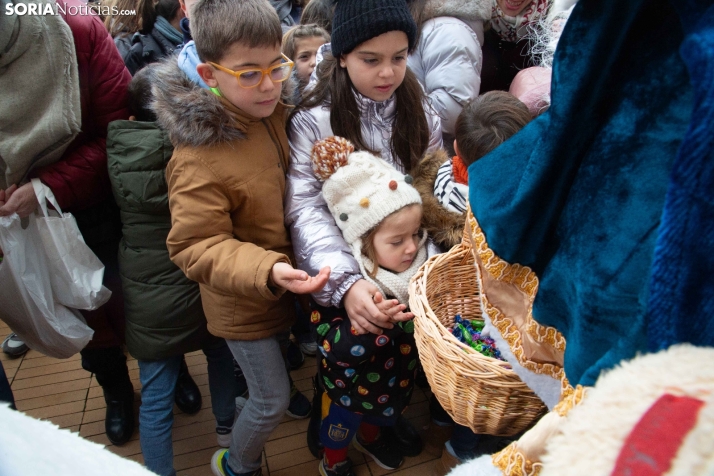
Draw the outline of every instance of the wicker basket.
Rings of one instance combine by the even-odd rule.
[[[469,319],[481,319],[481,311],[478,282],[470,242],[466,239],[446,253],[430,258],[412,279],[410,286],[410,307],[415,316],[415,337],[421,361],[432,390],[441,404],[457,423],[471,428],[474,432],[502,436],[512,436],[527,428],[547,411],[545,405],[519,378],[506,362],[485,356],[458,341],[447,329],[452,327],[457,314]]]

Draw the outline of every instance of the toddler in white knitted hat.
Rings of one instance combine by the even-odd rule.
[[[320,467],[321,474],[348,474],[347,446],[356,433],[355,447],[375,460],[383,468],[394,469],[402,463],[403,455],[385,438],[380,438],[381,428],[392,426],[411,398],[418,358],[413,333],[414,321],[396,322],[392,329],[384,329],[382,334],[357,334],[343,308],[320,308],[312,313],[311,320],[319,348],[323,356],[320,375],[331,404],[320,431],[320,439],[325,448],[325,456]],[[367,152],[355,152],[351,143],[340,137],[331,137],[315,143],[312,153],[313,168],[317,177],[324,181],[322,193],[330,211],[359,264],[363,276],[381,291],[373,299],[384,306],[397,306],[408,301],[408,285],[410,279],[427,259],[426,234],[421,228],[422,208],[420,194],[411,184],[411,177],[400,172],[383,160]]]
[[[346,241],[350,245],[364,275],[380,289],[384,297],[393,297],[404,303],[408,302],[408,281],[427,258],[426,247],[426,234],[421,228],[422,207],[420,194],[411,184],[413,178],[400,172],[383,160],[367,152],[354,152],[354,147],[348,140],[338,137],[332,137],[316,142],[312,152],[313,167],[318,178],[324,181],[322,194]]]

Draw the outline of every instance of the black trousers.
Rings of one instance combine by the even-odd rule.
[[[8,402],[11,404],[11,408],[16,409],[13,394],[3,366],[0,360],[0,402]]]

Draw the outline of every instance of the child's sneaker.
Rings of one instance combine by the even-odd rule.
[[[396,452],[387,444],[385,439],[379,438],[372,443],[368,444],[364,444],[359,441],[359,438],[355,438],[353,442],[355,449],[371,457],[378,466],[388,470],[393,470],[398,468],[403,463],[404,459],[402,455]]]
[[[253,472],[247,473],[236,473],[230,469],[228,465],[229,451],[226,449],[220,449],[214,453],[211,459],[211,468],[214,476],[262,476],[262,469],[258,469]]]
[[[218,425],[216,427],[217,439],[217,443],[219,447],[225,448],[229,448],[231,444],[232,440],[232,432],[233,426],[230,427]]]
[[[20,339],[15,333],[10,333],[2,343],[2,351],[12,357],[18,357],[26,353],[29,349],[25,342]]]
[[[310,402],[293,384],[291,390],[291,398],[286,414],[292,418],[297,419],[304,419],[310,416],[312,407]]]
[[[324,457],[322,458],[319,464],[319,472],[321,476],[355,476],[355,474],[352,470],[352,462],[348,459],[342,462],[336,464],[332,467],[328,467]]]
[[[301,342],[299,346],[301,351],[304,355],[313,356],[315,356],[317,352],[317,343],[312,340],[304,342]]]
[[[383,438],[390,443],[393,449],[400,452],[403,456],[412,457],[418,456],[421,452],[423,448],[423,442],[421,437],[414,426],[401,414],[397,419],[394,426],[382,427],[380,431]]]

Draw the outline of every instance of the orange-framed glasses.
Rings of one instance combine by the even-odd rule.
[[[281,54],[284,62],[270,67],[266,69],[254,68],[237,71],[232,70],[212,62],[207,63],[217,69],[232,75],[236,77],[240,86],[244,88],[253,88],[262,83],[263,79],[266,74],[275,83],[279,83],[288,79],[294,66],[294,62],[290,60],[287,56]]]

